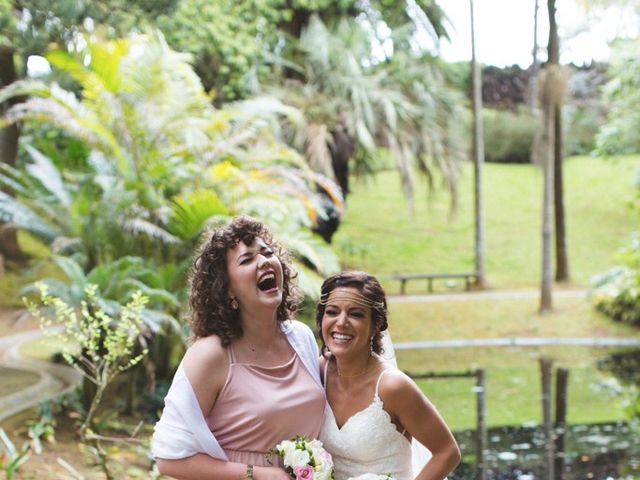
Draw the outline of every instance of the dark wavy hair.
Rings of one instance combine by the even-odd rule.
[[[281,322],[292,318],[297,309],[300,297],[294,281],[296,275],[292,267],[289,253],[275,240],[267,227],[260,221],[247,216],[240,216],[235,218],[226,226],[207,233],[191,269],[190,281],[191,289],[189,301],[191,310],[191,326],[195,338],[209,336],[214,334],[219,336],[223,345],[229,345],[233,340],[241,337],[243,333],[238,311],[231,308],[229,297],[229,278],[227,266],[227,252],[242,242],[249,246],[256,238],[260,238],[271,247],[282,264],[283,276],[283,298],[277,310],[277,320]]]
[[[377,331],[374,336],[372,346],[375,353],[379,354],[383,353],[382,342],[382,332],[388,328],[388,314],[386,296],[384,289],[375,277],[365,272],[359,271],[344,271],[328,278],[324,281],[321,290],[321,298],[325,298],[335,289],[341,287],[349,287],[357,289],[370,301],[376,305],[371,308],[372,325]],[[322,333],[322,321],[325,311],[325,305],[319,302],[316,307],[316,325],[320,334],[323,354],[327,352],[327,348]]]

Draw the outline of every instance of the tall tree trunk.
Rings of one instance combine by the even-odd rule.
[[[345,200],[350,192],[349,181],[349,161],[355,153],[357,145],[356,140],[348,131],[347,127],[344,123],[340,122],[332,133],[334,142],[330,148],[332,159],[332,166],[335,178],[342,191]]]
[[[569,274],[568,255],[566,237],[565,214],[563,188],[563,144],[561,103],[557,103],[553,113],[554,119],[554,205],[555,235],[556,267],[555,280],[560,281],[569,281]],[[549,36],[548,51],[549,65],[559,65],[559,41],[556,18],[555,0],[547,0],[549,20]]]
[[[537,78],[539,71],[539,64],[537,55],[538,51],[538,39],[537,35],[538,27],[538,0],[535,0],[534,9],[534,31],[532,55],[532,61],[531,72],[529,80],[529,87],[530,93],[529,98],[530,110],[532,114],[535,114],[537,101]]]
[[[542,140],[542,145],[543,189],[542,246],[542,270],[540,304],[539,310],[541,314],[549,313],[552,309],[551,249],[552,245],[552,227],[553,183],[554,170],[553,166],[554,156],[554,110],[553,105],[547,95],[546,101],[543,105],[544,124],[544,128]],[[548,85],[541,85],[542,90],[550,88],[548,84],[551,80],[547,74],[545,82]]]
[[[564,199],[563,176],[563,148],[562,117],[561,106],[557,105],[555,111],[554,174],[554,199],[556,264],[555,280],[559,282],[568,282],[570,278],[569,269],[568,251],[566,233],[566,225]]]
[[[15,165],[17,154],[19,134],[20,134],[19,128],[16,124],[12,124],[0,130],[0,162],[11,165]],[[22,261],[26,258],[19,246],[17,239],[16,230],[0,223],[0,254],[9,260],[18,261]],[[12,48],[0,47],[0,88],[10,84],[17,80],[17,75],[14,62],[14,52]],[[13,100],[0,105],[0,116],[4,114],[10,106],[19,100]]]
[[[482,184],[482,174],[484,159],[483,126],[482,117],[482,86],[481,71],[476,59],[475,42],[474,8],[473,0],[469,0],[470,7],[472,62],[473,116],[473,143],[474,165],[474,205],[475,227],[475,267],[476,279],[475,286],[478,288],[484,288],[486,284],[484,261],[484,234]]]

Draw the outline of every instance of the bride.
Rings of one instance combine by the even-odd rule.
[[[382,338],[387,326],[387,308],[385,292],[375,277],[363,272],[347,271],[328,278],[322,285],[320,301],[316,309],[316,322],[322,336],[323,352],[320,362],[327,399],[320,439],[333,458],[337,480],[344,480],[367,474],[389,475],[397,480],[419,479],[424,480],[443,480],[460,462],[460,452],[453,435],[436,409],[412,380],[383,357]],[[412,450],[412,440],[426,455],[420,461]],[[432,453],[430,459],[426,449]]]

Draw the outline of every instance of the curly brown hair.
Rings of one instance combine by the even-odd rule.
[[[365,272],[359,271],[345,271],[327,278],[323,283],[321,290],[321,298],[327,298],[331,292],[337,288],[344,287],[350,287],[358,290],[374,305],[371,309],[372,324],[377,331],[373,338],[372,347],[373,351],[378,354],[383,353],[382,340],[382,332],[388,328],[388,311],[385,291],[377,279],[373,276]],[[319,302],[316,307],[316,325],[320,334],[323,354],[327,352],[327,348],[322,333],[322,321],[325,311],[326,304]]]
[[[233,219],[227,226],[208,232],[191,269],[190,281],[191,289],[189,301],[191,309],[191,327],[195,338],[216,335],[221,339],[222,345],[229,345],[233,340],[241,337],[243,333],[238,310],[232,309],[229,300],[229,278],[227,266],[227,252],[237,246],[241,241],[246,245],[250,245],[256,238],[260,238],[271,247],[282,264],[283,276],[283,299],[277,310],[277,320],[281,322],[292,318],[297,309],[300,297],[294,281],[296,275],[293,269],[288,251],[275,241],[269,229],[260,221],[247,216],[240,216]]]

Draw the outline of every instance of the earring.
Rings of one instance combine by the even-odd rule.
[[[374,352],[374,336],[371,336],[370,339],[370,354],[373,354]]]
[[[235,297],[231,297],[230,300],[230,305],[233,310],[238,310],[239,306],[237,299]]]

